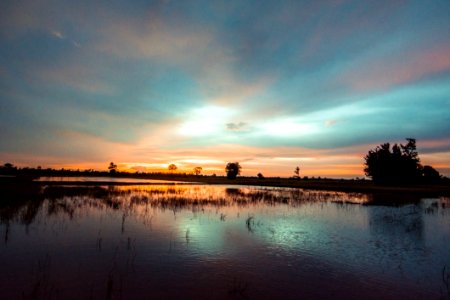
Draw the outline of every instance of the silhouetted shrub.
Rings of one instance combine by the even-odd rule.
[[[227,174],[227,178],[230,179],[235,179],[240,173],[242,168],[239,163],[240,162],[236,162],[232,163],[228,163],[226,166],[225,170]]]
[[[109,173],[113,175],[116,174],[117,170],[117,165],[112,162],[111,161],[108,167]]]

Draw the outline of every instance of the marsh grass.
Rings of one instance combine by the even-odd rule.
[[[151,209],[172,210],[175,216],[181,209],[189,209],[195,212],[201,212],[205,206],[216,207],[246,207],[259,204],[270,205],[285,205],[295,207],[317,202],[328,202],[343,206],[350,204],[375,205],[403,205],[407,202],[403,199],[398,203],[393,196],[372,195],[353,193],[306,190],[290,188],[251,188],[247,187],[223,188],[219,186],[195,185],[166,186],[162,185],[151,186],[48,186],[37,195],[27,200],[23,198],[19,201],[4,201],[0,203],[0,224],[5,224],[6,228],[3,240],[7,244],[9,237],[9,231],[8,222],[17,221],[25,225],[31,224],[46,200],[47,215],[67,214],[72,220],[78,208],[87,205],[94,208],[108,208],[122,212],[121,233],[125,233],[126,220],[132,211],[146,217],[145,222],[151,225],[152,219]],[[450,198],[442,197],[439,202],[435,201],[425,208],[425,213],[432,214],[450,207]],[[226,221],[226,214],[220,214],[220,221]],[[136,207],[145,208],[136,211]]]
[[[246,220],[247,221],[245,221],[248,232],[254,233],[253,232],[254,218],[253,216],[249,216]]]
[[[188,245],[190,241],[190,229],[188,228],[185,233],[185,238],[187,246]]]

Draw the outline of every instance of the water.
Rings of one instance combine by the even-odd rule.
[[[392,206],[381,205],[388,195],[380,196],[273,188],[252,188],[239,186],[175,185],[150,185],[119,187],[50,187],[32,199],[14,199],[0,207],[2,242],[0,246],[0,299],[181,299],[301,299],[449,299],[450,269],[450,199],[404,199]]]
[[[34,180],[37,181],[68,182],[102,182],[125,183],[137,183],[160,184],[180,184],[180,181],[157,180],[151,179],[129,178],[121,177],[103,177],[81,176],[63,176],[59,177],[55,176],[43,176]]]

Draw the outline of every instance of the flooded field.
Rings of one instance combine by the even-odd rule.
[[[320,299],[450,299],[450,198],[401,199],[393,195],[373,195],[312,191],[298,189],[195,185],[142,185],[138,186],[92,187],[48,186],[34,197],[2,200],[0,204],[0,231],[2,235],[0,246],[0,299]]]
[[[64,176],[60,177],[50,176],[48,177],[45,176],[35,179],[35,181],[62,182],[84,182],[88,183],[101,182],[127,183],[136,183],[159,184],[180,184],[180,182],[178,181],[158,180],[152,179],[127,178],[119,177],[102,177],[80,176]]]

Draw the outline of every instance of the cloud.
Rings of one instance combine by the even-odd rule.
[[[63,39],[67,38],[60,32],[55,30],[52,30],[51,33],[53,36],[59,39]]]
[[[450,138],[446,137],[448,138],[437,139],[433,139],[421,140],[417,141],[419,152],[422,153],[426,154],[441,153],[450,152]]]
[[[83,21],[87,21],[86,16],[92,16],[95,9],[91,9],[81,1],[77,4],[66,1],[40,0],[42,1],[2,1],[0,9],[0,32],[10,38],[18,36],[25,36],[34,31],[48,32],[57,38],[61,39],[66,38],[62,31],[55,29],[66,27],[72,23],[84,28]]]
[[[106,76],[99,73],[103,71],[99,65],[89,65],[87,63],[78,63],[72,62],[77,59],[72,56],[71,60],[67,60],[56,65],[41,65],[28,68],[27,75],[34,80],[38,84],[44,86],[50,86],[69,87],[79,92],[89,93],[99,95],[111,95],[115,93],[117,88],[107,81],[101,78]]]
[[[246,131],[248,126],[247,126],[248,124],[244,122],[234,123],[231,122],[226,124],[226,129],[229,131],[238,132],[242,131]]]
[[[93,50],[123,61],[136,60],[158,65],[163,65],[187,74],[196,81],[200,92],[211,104],[222,105],[243,102],[264,92],[274,81],[274,75],[270,73],[265,73],[252,78],[245,77],[241,74],[242,66],[235,51],[236,45],[232,43],[224,43],[222,35],[224,32],[213,24],[206,26],[201,22],[186,20],[189,16],[183,15],[162,15],[157,12],[149,12],[143,19],[121,16],[99,29],[92,45]]]
[[[206,28],[191,28],[187,27],[179,28],[174,28],[162,20],[158,16],[154,15],[143,23],[136,23],[134,20],[122,18],[110,23],[108,27],[99,29],[99,34],[100,38],[96,43],[95,47],[101,52],[113,54],[123,58],[129,57],[142,58],[162,58],[168,62],[177,63],[189,60],[189,57],[196,56],[205,52],[212,37]]]
[[[450,70],[450,43],[436,44],[430,47],[404,51],[386,55],[370,61],[357,65],[342,75],[342,82],[357,91],[368,91],[392,88],[392,87],[415,82],[433,75]]]
[[[326,127],[330,127],[335,125],[337,122],[337,120],[326,120],[324,123]]]
[[[81,48],[81,44],[78,42],[74,40],[69,38],[62,33],[62,32],[55,30],[51,30],[50,33],[52,36],[60,40],[68,40],[73,46],[77,48]]]

